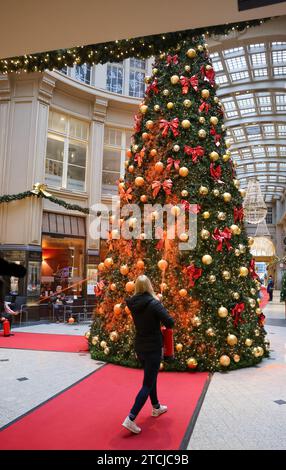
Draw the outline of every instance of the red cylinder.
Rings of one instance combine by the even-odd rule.
[[[164,358],[172,358],[174,355],[174,347],[173,330],[169,328],[162,327],[162,331],[164,342]]]
[[[10,324],[8,320],[6,320],[8,319],[4,320],[3,325],[3,332],[4,336],[10,336]]]

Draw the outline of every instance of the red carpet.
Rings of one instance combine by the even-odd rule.
[[[175,450],[179,449],[185,433],[208,378],[208,373],[160,373],[158,381],[159,397],[162,403],[169,405],[169,412],[157,418],[150,417],[151,408],[149,400],[136,421],[142,429],[141,434],[135,435],[124,429],[121,424],[128,413],[142,380],[143,371],[111,365],[107,365],[77,384],[6,428],[0,433],[0,449],[13,450],[128,450]]]
[[[269,301],[269,294],[267,292],[266,288],[263,286],[262,286],[260,291],[262,296],[260,304],[260,308],[263,309],[264,309],[267,304]]]
[[[20,349],[24,349],[46,351],[73,352],[88,351],[88,343],[85,337],[81,336],[72,335],[50,334],[16,332],[14,331],[16,336],[4,337],[3,335],[3,331],[0,332],[0,348]]]

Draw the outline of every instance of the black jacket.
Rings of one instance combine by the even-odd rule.
[[[159,350],[163,347],[163,338],[160,326],[161,323],[168,328],[172,328],[174,325],[174,321],[172,317],[170,317],[168,313],[161,303],[148,293],[141,294],[137,294],[126,300],[127,306],[131,311],[136,330],[135,347],[136,352],[147,352]]]

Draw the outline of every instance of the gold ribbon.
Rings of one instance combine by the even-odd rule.
[[[46,191],[47,187],[47,185],[42,183],[35,183],[33,186],[33,190],[31,191],[32,193],[37,195],[41,195],[41,194],[47,197],[51,197],[53,195]]]

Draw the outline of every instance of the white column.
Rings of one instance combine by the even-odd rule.
[[[5,157],[7,149],[8,131],[9,127],[8,124],[8,120],[10,109],[10,86],[9,81],[7,76],[0,77],[0,195],[6,194],[4,190],[5,172],[5,165],[6,161]],[[3,235],[4,223],[3,225],[4,218],[4,214],[7,209],[7,204],[0,204],[0,245],[3,241]]]

